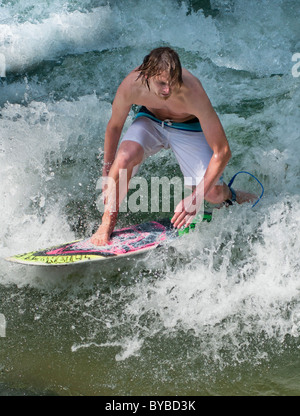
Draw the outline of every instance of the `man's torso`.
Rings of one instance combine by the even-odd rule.
[[[191,93],[190,89],[195,77],[184,69],[183,75],[184,83],[179,90],[175,91],[167,100],[163,100],[155,95],[152,91],[148,89],[146,85],[142,84],[140,80],[136,81],[137,73],[131,73],[129,77],[136,77],[132,81],[133,85],[133,89],[132,99],[134,105],[144,106],[160,120],[164,120],[168,119],[179,123],[194,119],[195,115],[190,111],[193,107],[193,103],[188,100]]]

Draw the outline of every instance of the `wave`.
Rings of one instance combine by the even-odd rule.
[[[147,1],[142,0],[137,3],[132,1],[106,3],[99,7],[71,10],[54,3],[53,12],[46,12],[37,19],[28,19],[21,22],[12,17],[4,16],[0,22],[0,52],[5,56],[7,72],[21,72],[46,60],[56,59],[71,53],[78,54],[94,50],[99,51],[115,48],[135,48],[140,54],[140,46],[145,47],[166,43],[197,55],[203,59],[209,59],[218,66],[236,70],[253,72],[261,76],[290,72],[292,51],[297,46],[297,26],[296,17],[299,6],[293,1],[294,14],[280,1],[273,2],[267,1],[263,3],[253,0],[246,3],[241,1],[232,1],[229,8],[217,1],[211,2],[217,13],[209,15],[205,14],[202,9],[191,10],[188,2],[175,3],[170,0],[155,3],[150,7]],[[278,26],[285,29],[279,31]]]

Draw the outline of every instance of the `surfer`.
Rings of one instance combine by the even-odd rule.
[[[91,242],[96,245],[106,245],[117,221],[118,207],[127,193],[129,181],[145,158],[156,153],[163,148],[171,148],[174,152],[184,177],[184,185],[192,187],[193,192],[177,205],[172,221],[173,225],[178,228],[189,225],[205,200],[214,204],[235,202],[240,203],[252,201],[257,196],[230,188],[223,182],[222,174],[231,156],[230,148],[221,123],[199,79],[182,67],[178,54],[170,47],[161,47],[153,50],[145,57],[142,64],[129,73],[119,86],[112,107],[112,114],[107,126],[105,135],[103,177],[107,179],[104,202],[104,211],[101,224],[91,238]],[[133,104],[141,106],[139,113],[123,137],[118,150],[117,149],[124,124]],[[125,177],[120,178],[120,172],[125,172]]]

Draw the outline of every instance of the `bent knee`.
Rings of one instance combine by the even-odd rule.
[[[215,204],[221,203],[228,198],[228,187],[224,184],[220,185],[216,185],[206,194],[205,199],[208,202]]]
[[[138,164],[142,162],[144,154],[144,150],[142,146],[139,144],[135,142],[127,141],[125,141],[121,143],[121,144],[116,157],[116,161],[118,165],[119,169],[127,169],[132,168]]]

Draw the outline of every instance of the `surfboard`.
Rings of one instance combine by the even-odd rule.
[[[37,251],[34,251],[22,254],[15,255],[6,259],[6,260],[27,265],[44,266],[65,266],[73,264],[79,264],[100,261],[118,257],[124,257],[149,251],[154,249],[172,239],[183,235],[195,227],[195,222],[188,227],[182,230],[175,229],[169,218],[157,221],[151,221],[116,230],[112,234],[109,244],[104,246],[96,246],[91,243],[90,238],[82,239]],[[210,221],[212,217],[211,212],[205,212],[201,221]]]

